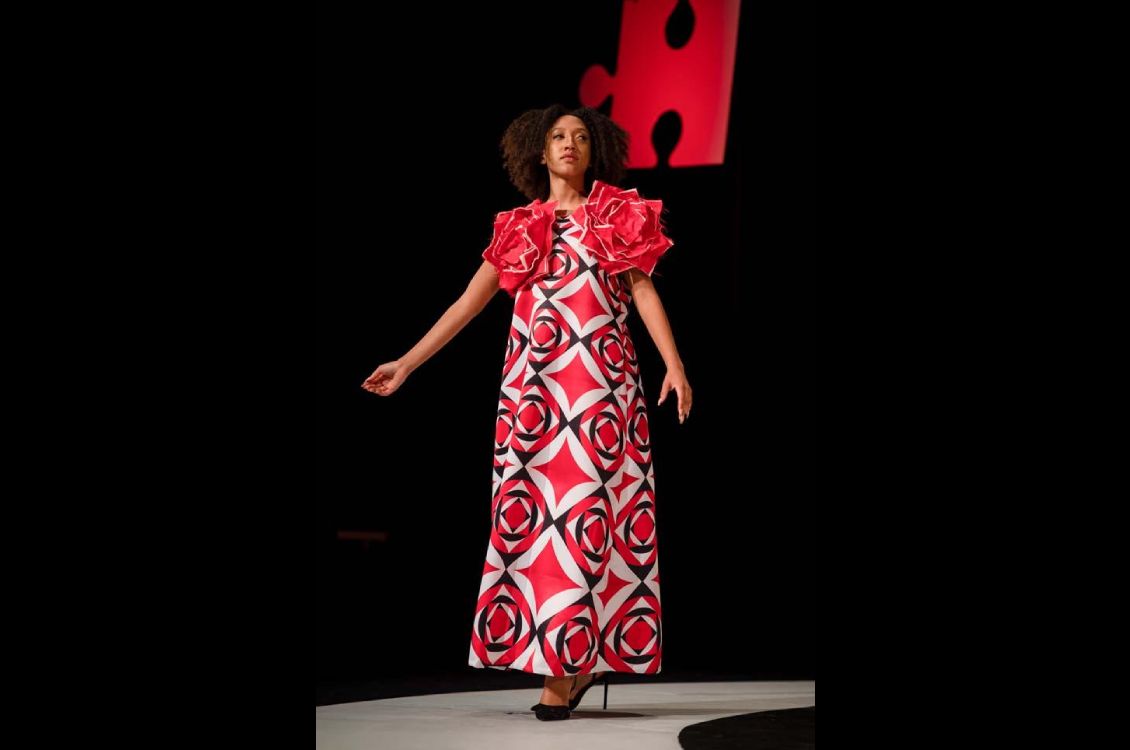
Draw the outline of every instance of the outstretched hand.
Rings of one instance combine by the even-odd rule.
[[[364,381],[361,387],[366,390],[381,396],[387,396],[395,392],[410,374],[410,369],[402,364],[398,359],[394,361],[382,364]]]
[[[692,390],[682,370],[668,370],[661,386],[657,405],[661,405],[669,392],[672,390],[676,391],[679,422],[683,423],[690,411],[692,403]]]

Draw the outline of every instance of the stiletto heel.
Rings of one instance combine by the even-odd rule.
[[[601,681],[604,686],[604,699],[603,708],[607,710],[608,678],[609,672],[603,672],[585,684],[569,702],[569,709],[574,710],[578,706],[584,695],[591,686]]]

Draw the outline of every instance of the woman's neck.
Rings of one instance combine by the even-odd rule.
[[[557,210],[571,211],[585,203],[586,199],[583,194],[583,179],[580,184],[570,183],[564,180],[551,177],[549,197],[547,202],[557,201]]]

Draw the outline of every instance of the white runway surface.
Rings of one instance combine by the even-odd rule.
[[[673,750],[680,747],[676,735],[687,725],[743,713],[815,706],[815,681],[642,683],[617,684],[613,675],[608,695],[608,710],[602,710],[603,686],[593,686],[569,720],[540,722],[528,708],[539,700],[541,688],[423,695],[316,707],[316,746],[318,750],[421,750],[469,749],[510,750],[595,750],[641,748],[649,750]]]

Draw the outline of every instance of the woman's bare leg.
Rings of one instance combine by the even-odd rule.
[[[540,701],[544,705],[567,705],[569,701],[570,689],[574,680],[572,676],[560,677],[546,676],[543,690]]]

